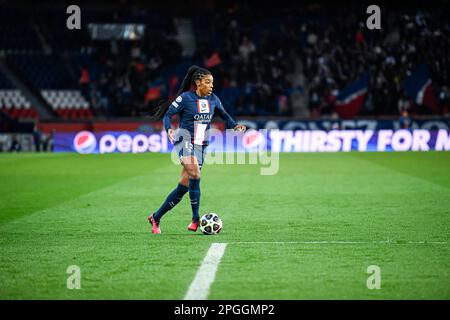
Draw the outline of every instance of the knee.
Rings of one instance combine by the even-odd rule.
[[[189,178],[188,174],[183,174],[179,181],[180,183],[181,184],[185,186],[188,186],[189,184]]]
[[[192,166],[188,172],[189,179],[193,179],[196,180],[200,179],[200,171],[198,167],[198,166],[194,165],[196,166]]]
[[[189,176],[190,179],[199,180],[200,178],[200,171],[198,170],[196,170],[192,172]]]

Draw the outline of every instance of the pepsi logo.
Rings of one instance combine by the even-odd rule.
[[[260,132],[255,130],[249,130],[243,135],[242,140],[242,145],[247,149],[262,149],[265,145],[265,139],[264,135]]]
[[[95,149],[97,144],[96,137],[91,132],[87,131],[80,131],[75,137],[73,143],[74,148],[77,152],[82,154],[86,154],[94,152]]]

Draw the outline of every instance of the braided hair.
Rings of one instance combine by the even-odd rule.
[[[176,94],[176,98],[177,97],[184,92],[188,91],[193,83],[194,85],[196,80],[200,80],[206,75],[212,74],[209,70],[193,65],[188,70],[183,80],[181,85]],[[169,108],[172,101],[167,99],[162,100],[154,107],[149,111],[150,119],[152,121],[157,121],[161,120],[164,115]]]

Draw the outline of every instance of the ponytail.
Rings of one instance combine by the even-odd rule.
[[[193,65],[188,70],[181,84],[181,85],[176,94],[176,98],[177,97],[186,91],[189,91],[191,85],[195,80],[199,79],[206,74],[210,74],[209,70]],[[158,104],[149,111],[150,119],[152,121],[157,121],[161,120],[164,115],[170,107],[171,101],[167,99],[164,99],[160,101],[159,100]]]

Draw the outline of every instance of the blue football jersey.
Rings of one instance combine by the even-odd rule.
[[[206,131],[210,128],[210,124],[215,112],[217,112],[221,118],[227,122],[227,128],[234,128],[237,124],[225,110],[219,98],[214,94],[204,97],[199,97],[195,91],[187,91],[178,96],[172,103],[164,116],[163,121],[166,132],[170,127],[170,119],[175,114],[180,113],[180,129],[184,129],[189,132],[192,143],[200,145],[207,145],[209,142],[209,138]],[[176,142],[183,140],[182,136],[176,136]]]

